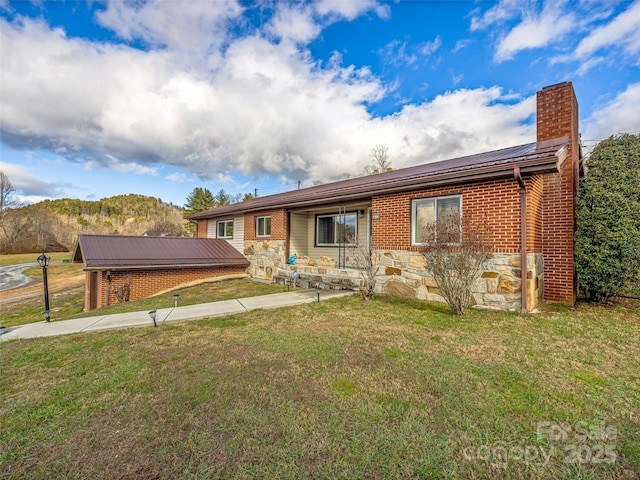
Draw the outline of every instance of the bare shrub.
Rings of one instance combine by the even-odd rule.
[[[469,216],[461,217],[457,214],[451,214],[444,217],[435,222],[428,223],[424,229],[423,236],[424,248],[422,253],[426,261],[426,271],[430,273],[437,284],[441,295],[451,308],[454,313],[460,315],[464,314],[472,299],[472,285],[481,275],[484,263],[492,257],[492,245],[490,229],[484,221],[474,222]]]
[[[374,298],[374,294],[376,283],[376,277],[377,265],[379,262],[379,253],[373,253],[365,243],[359,242],[354,246],[348,248],[349,262],[354,268],[358,269],[361,278],[363,282],[359,292],[361,296],[364,300],[370,300]]]
[[[116,298],[117,303],[122,303],[130,301],[131,285],[131,278],[127,277],[123,282],[124,283],[114,286],[113,291]]]

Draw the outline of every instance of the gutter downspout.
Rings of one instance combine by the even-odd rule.
[[[107,271],[106,274],[106,293],[105,306],[109,306],[110,289],[111,285],[110,283],[111,279],[111,271]]]
[[[520,246],[521,254],[521,313],[528,313],[527,302],[528,304],[528,285],[527,278],[528,274],[527,261],[527,229],[526,224],[527,202],[527,193],[526,186],[522,177],[519,166],[514,166],[514,176],[520,187],[520,195],[521,203],[520,212],[521,248]]]

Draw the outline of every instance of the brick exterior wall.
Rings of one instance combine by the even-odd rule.
[[[286,240],[287,236],[286,213],[285,209],[272,209],[250,214],[245,214],[244,219],[245,223],[244,230],[244,237],[245,241],[250,240]],[[269,216],[271,217],[271,237],[256,237],[256,217]]]
[[[520,253],[520,191],[517,181],[508,179],[468,185],[456,186],[377,196],[372,199],[372,247],[377,250],[392,250],[419,251],[420,247],[411,245],[411,201],[414,199],[461,194],[463,215],[469,216],[475,221],[485,220],[491,230],[495,253]],[[528,192],[527,245],[530,253],[540,252],[542,245],[542,234],[541,230],[542,218],[541,198],[542,194],[542,179],[537,177],[526,179]]]
[[[545,176],[543,187],[543,234],[544,276],[545,280],[544,297],[546,301],[561,302],[574,305],[576,298],[574,259],[575,202],[578,181],[579,155],[578,107],[572,83],[567,82],[545,88],[537,93],[537,141],[543,141],[567,135],[573,140],[560,173]]]
[[[117,303],[114,292],[115,288],[122,285],[129,279],[130,283],[130,301],[146,298],[161,292],[198,281],[202,281],[232,275],[245,276],[245,268],[241,267],[222,267],[185,268],[149,270],[119,271],[110,273],[110,285],[109,306]],[[106,306],[107,272],[102,270],[97,276],[97,288],[98,296],[95,308]],[[90,280],[91,272],[86,272],[85,303],[84,311],[89,311],[91,307],[90,302]]]

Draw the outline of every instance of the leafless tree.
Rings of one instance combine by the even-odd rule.
[[[26,253],[32,251],[33,247],[33,243],[30,238],[31,230],[31,224],[29,216],[23,208],[13,208],[7,210],[3,213],[0,234],[0,253],[6,254],[11,253]]]
[[[370,165],[365,166],[365,172],[369,175],[382,173],[387,172],[392,170],[391,163],[388,156],[388,146],[384,144],[377,144],[370,152],[370,156],[372,160]]]
[[[122,303],[130,301],[131,285],[131,277],[129,276],[120,284],[116,285],[113,289],[114,294],[116,298],[117,303]]]
[[[352,247],[348,247],[348,262],[354,267],[359,270],[360,276],[362,280],[362,285],[360,289],[360,295],[365,300],[370,300],[374,298],[376,279],[377,266],[379,263],[379,254],[372,252],[366,243],[362,242],[358,242]]]
[[[438,286],[441,295],[452,309],[455,314],[463,315],[471,302],[472,296],[472,286],[482,273],[484,263],[492,257],[492,246],[490,229],[484,221],[475,222],[469,217],[461,217],[456,213],[425,225],[423,236],[424,248],[423,252],[426,262],[426,269],[433,277]]]
[[[51,216],[47,210],[43,207],[33,209],[29,215],[30,221],[30,228],[32,236],[35,242],[33,246],[37,251],[41,251],[43,252],[47,250],[47,246],[51,240],[55,240],[55,238],[51,232]]]
[[[17,206],[17,202],[15,198],[15,189],[12,184],[8,176],[4,172],[0,171],[0,215],[5,212],[6,209],[11,208]]]

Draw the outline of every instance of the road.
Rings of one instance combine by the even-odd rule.
[[[27,268],[38,265],[35,262],[33,263],[27,263],[0,267],[0,292],[3,291],[21,287],[27,285],[33,278],[21,274]]]

